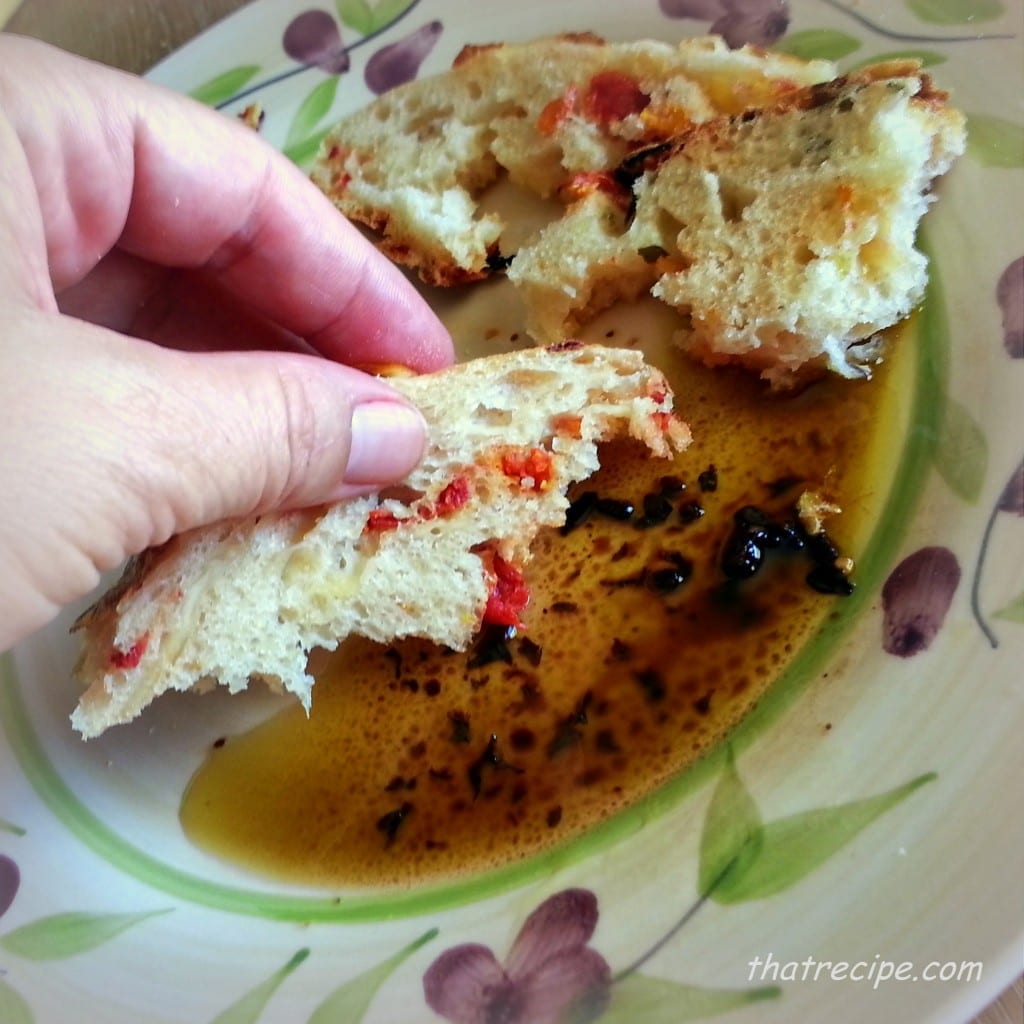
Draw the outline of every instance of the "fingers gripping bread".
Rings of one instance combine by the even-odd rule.
[[[381,641],[414,634],[462,650],[485,619],[515,625],[526,594],[521,571],[538,530],[564,522],[566,487],[598,469],[598,441],[629,435],[663,457],[689,443],[689,430],[671,414],[672,395],[663,377],[635,351],[568,344],[469,361],[437,374],[392,381],[423,411],[430,429],[424,460],[399,488],[330,507],[244,519],[194,531],[134,559],[117,587],[78,620],[83,650],[75,673],[87,688],[71,721],[86,738],[133,718],[162,691],[190,689],[198,680],[218,682],[235,692],[255,677],[296,695],[308,709],[313,681],[305,666],[312,648],[334,649],[350,633]]]
[[[927,261],[914,245],[918,223],[932,200],[928,189],[965,148],[964,119],[914,66],[906,62],[873,67],[860,74],[793,92],[773,107],[707,122],[689,130],[672,143],[632,156],[618,178],[635,180],[630,208],[612,191],[596,189],[586,194],[517,256],[509,271],[529,310],[528,327],[539,340],[557,338],[618,298],[632,298],[647,290],[685,315],[679,343],[709,363],[737,362],[759,371],[775,384],[788,384],[809,366],[826,367],[847,377],[863,374],[874,334],[906,316],[924,295]]]
[[[462,52],[449,72],[398,87],[339,123],[326,139],[312,177],[346,215],[380,232],[382,248],[397,261],[415,268],[428,283],[446,285],[480,279],[493,270],[504,225],[496,213],[481,214],[476,199],[504,170],[512,181],[544,197],[556,195],[576,174],[611,170],[634,148],[671,137],[695,123],[772,101],[791,89],[830,78],[835,72],[830,62],[801,60],[746,48],[732,51],[718,38],[689,39],[676,46],[650,41],[612,44],[585,33],[540,39],[526,44],[471,47]]]

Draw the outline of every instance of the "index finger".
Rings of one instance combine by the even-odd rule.
[[[360,362],[399,362],[427,371],[452,361],[450,335],[404,275],[379,254],[298,169],[246,127],[191,100],[133,77],[66,55],[43,44],[9,37],[1,40],[0,85],[5,110],[23,146],[38,195],[53,281],[58,290],[81,279],[114,246],[161,265],[203,269],[251,308],[307,340],[329,357]]]

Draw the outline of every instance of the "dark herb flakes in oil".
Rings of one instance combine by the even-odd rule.
[[[385,834],[387,845],[391,845],[395,840],[399,829],[403,822],[413,810],[413,803],[406,801],[400,807],[388,812],[378,819],[376,823],[376,828]]]

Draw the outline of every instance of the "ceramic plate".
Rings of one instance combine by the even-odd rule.
[[[66,631],[77,608],[0,662],[0,1020],[230,1022],[556,1021],[569,1006],[590,1019],[665,1024],[722,1014],[739,1021],[965,1020],[995,997],[1021,968],[1024,729],[1024,466],[1024,242],[1024,92],[1020,0],[642,0],[617,5],[584,0],[457,3],[452,0],[343,0],[317,15],[304,52],[349,50],[332,70],[299,64],[284,51],[285,30],[306,8],[291,0],[258,0],[155,68],[152,78],[235,114],[254,99],[268,112],[263,134],[299,162],[309,159],[331,119],[372,99],[364,73],[404,47],[403,75],[441,71],[467,41],[522,40],[548,32],[594,30],[611,39],[676,38],[708,31],[837,61],[843,70],[888,53],[918,55],[968,116],[970,149],[944,182],[925,229],[933,271],[878,517],[859,557],[860,589],[725,746],[637,806],[562,848],[495,873],[398,893],[331,891],[268,882],[199,851],[184,838],[177,816],[183,789],[217,736],[257,721],[280,706],[270,694],[168,698],[140,721],[85,745],[69,729],[74,649]],[[459,335],[459,299],[444,310]]]

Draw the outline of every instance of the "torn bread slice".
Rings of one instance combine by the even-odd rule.
[[[381,247],[395,261],[414,268],[428,284],[448,285],[481,279],[501,265],[500,241],[505,225],[498,213],[481,211],[480,194],[504,172],[514,184],[543,197],[554,197],[576,174],[612,170],[632,150],[675,135],[694,123],[772,102],[788,92],[836,74],[830,61],[807,61],[746,47],[733,51],[717,36],[685,40],[676,46],[656,41],[609,43],[590,33],[542,38],[527,43],[466,47],[448,72],[401,85],[338,123],[326,138],[311,176],[348,217],[380,234]]]
[[[776,385],[791,383],[810,368],[825,367],[847,377],[863,375],[878,346],[872,344],[878,332],[905,317],[922,299],[927,277],[926,258],[914,247],[918,224],[932,200],[931,185],[965,149],[965,120],[914,62],[893,62],[792,93],[772,107],[703,123],[666,145],[633,155],[615,176],[581,182],[578,199],[563,217],[518,253],[508,273],[528,307],[528,329],[543,342],[573,331],[607,304],[650,291],[684,316],[680,345],[710,364],[736,362],[756,370]]]
[[[75,674],[87,687],[71,720],[85,738],[132,719],[163,691],[189,689],[198,681],[215,681],[235,692],[257,677],[296,696],[308,709],[313,681],[305,664],[312,648],[333,649],[351,633],[384,642],[408,635],[464,650],[485,620],[515,626],[528,594],[522,573],[538,530],[564,522],[567,487],[598,469],[598,441],[631,436],[664,458],[689,444],[689,429],[672,415],[672,394],[663,376],[635,351],[570,343],[477,359],[435,374],[394,379],[392,383],[422,410],[430,429],[424,459],[399,488],[324,508],[244,519],[193,531],[131,561],[120,583],[77,621],[83,649]]]

